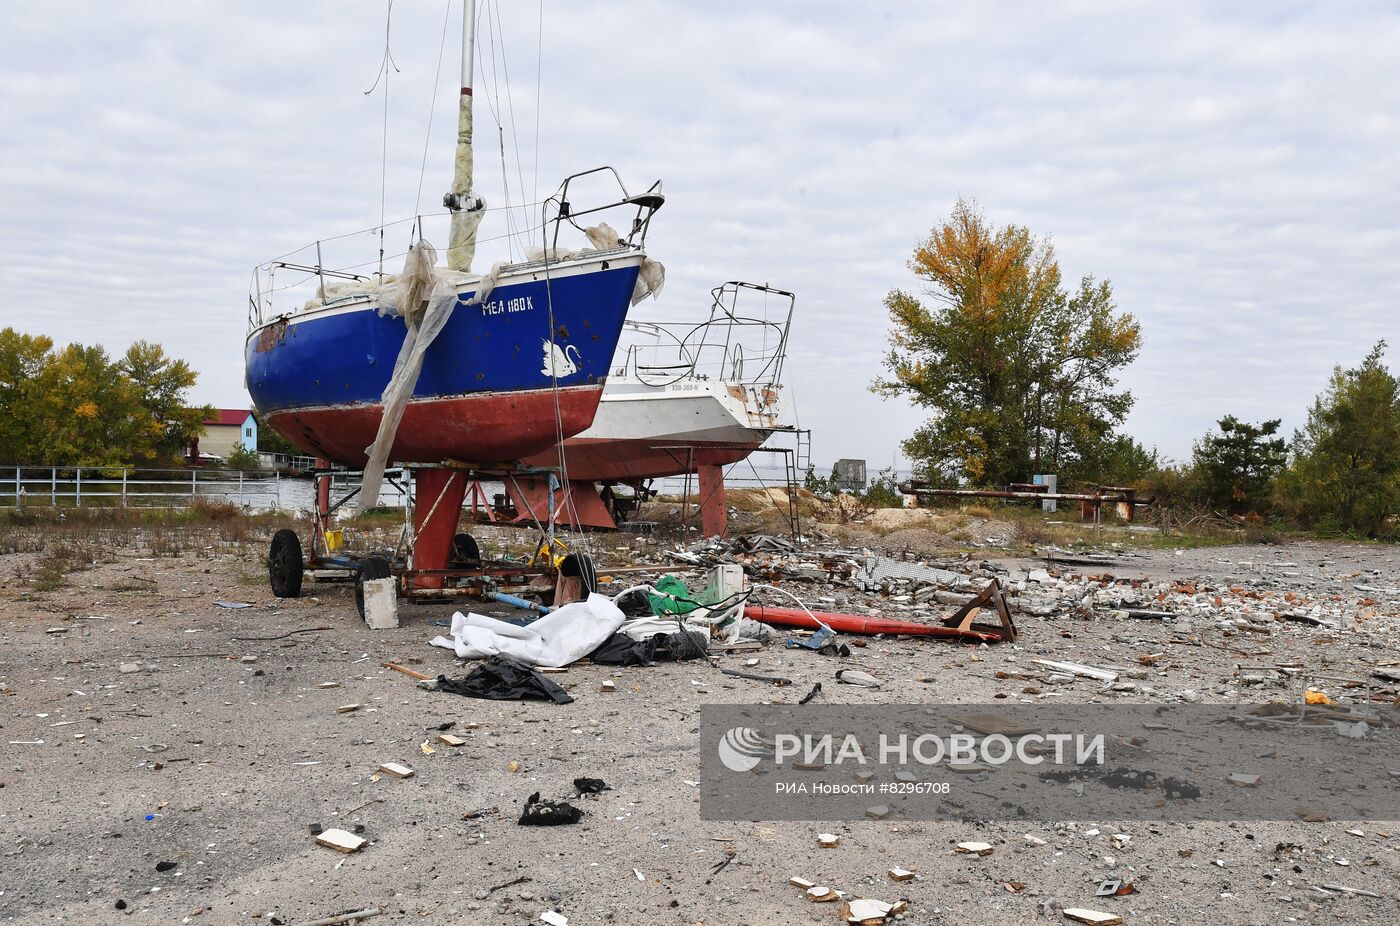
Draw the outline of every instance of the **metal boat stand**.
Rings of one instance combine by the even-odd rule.
[[[268,561],[270,586],[276,597],[299,597],[305,576],[317,581],[355,581],[357,610],[364,616],[364,582],[393,577],[399,599],[438,600],[462,597],[497,601],[544,610],[542,606],[523,601],[519,595],[552,591],[552,604],[567,603],[596,590],[595,570],[587,554],[570,552],[554,537],[554,508],[549,509],[548,520],[534,524],[542,536],[534,555],[525,561],[484,558],[474,537],[457,529],[468,487],[483,479],[514,480],[517,475],[550,476],[553,471],[532,467],[502,467],[480,468],[458,464],[413,464],[399,467],[384,481],[405,495],[404,522],[394,550],[354,550],[347,547],[343,530],[334,526],[336,513],[359,494],[359,485],[349,488],[340,498],[332,499],[333,480],[357,474],[333,468],[323,459],[312,472],[316,488],[309,548],[304,548],[295,530],[282,528],[272,538]]]

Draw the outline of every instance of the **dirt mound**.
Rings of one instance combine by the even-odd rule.
[[[955,539],[967,541],[979,545],[1004,546],[1010,544],[1017,535],[1017,527],[1011,522],[994,519],[975,518],[949,536]]]
[[[899,531],[914,528],[925,528],[945,534],[956,525],[956,521],[945,513],[929,509],[884,508],[874,510],[862,523],[869,528],[881,532]]]
[[[921,555],[929,555],[962,546],[949,537],[935,530],[927,528],[907,528],[893,531],[872,541],[871,546],[888,553],[910,552]]]

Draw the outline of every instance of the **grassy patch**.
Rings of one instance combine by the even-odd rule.
[[[30,586],[34,592],[50,592],[68,586],[68,577],[71,573],[92,567],[93,561],[91,552],[78,544],[68,543],[57,543],[47,548],[36,564],[30,578]]]

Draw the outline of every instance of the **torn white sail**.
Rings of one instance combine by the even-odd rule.
[[[422,369],[424,355],[450,317],[458,296],[456,274],[439,272],[436,268],[436,250],[426,240],[421,240],[408,251],[404,270],[398,280],[398,304],[383,306],[391,312],[396,310],[404,319],[408,329],[388,384],[381,398],[383,409],[375,440],[366,450],[369,458],[364,468],[357,508],[357,514],[377,505],[384,472],[398,427]]]

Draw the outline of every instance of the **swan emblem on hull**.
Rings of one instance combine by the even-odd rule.
[[[562,349],[558,344],[550,340],[543,340],[543,366],[541,372],[544,376],[559,379],[565,378],[578,372],[581,356],[576,346],[571,344]]]

